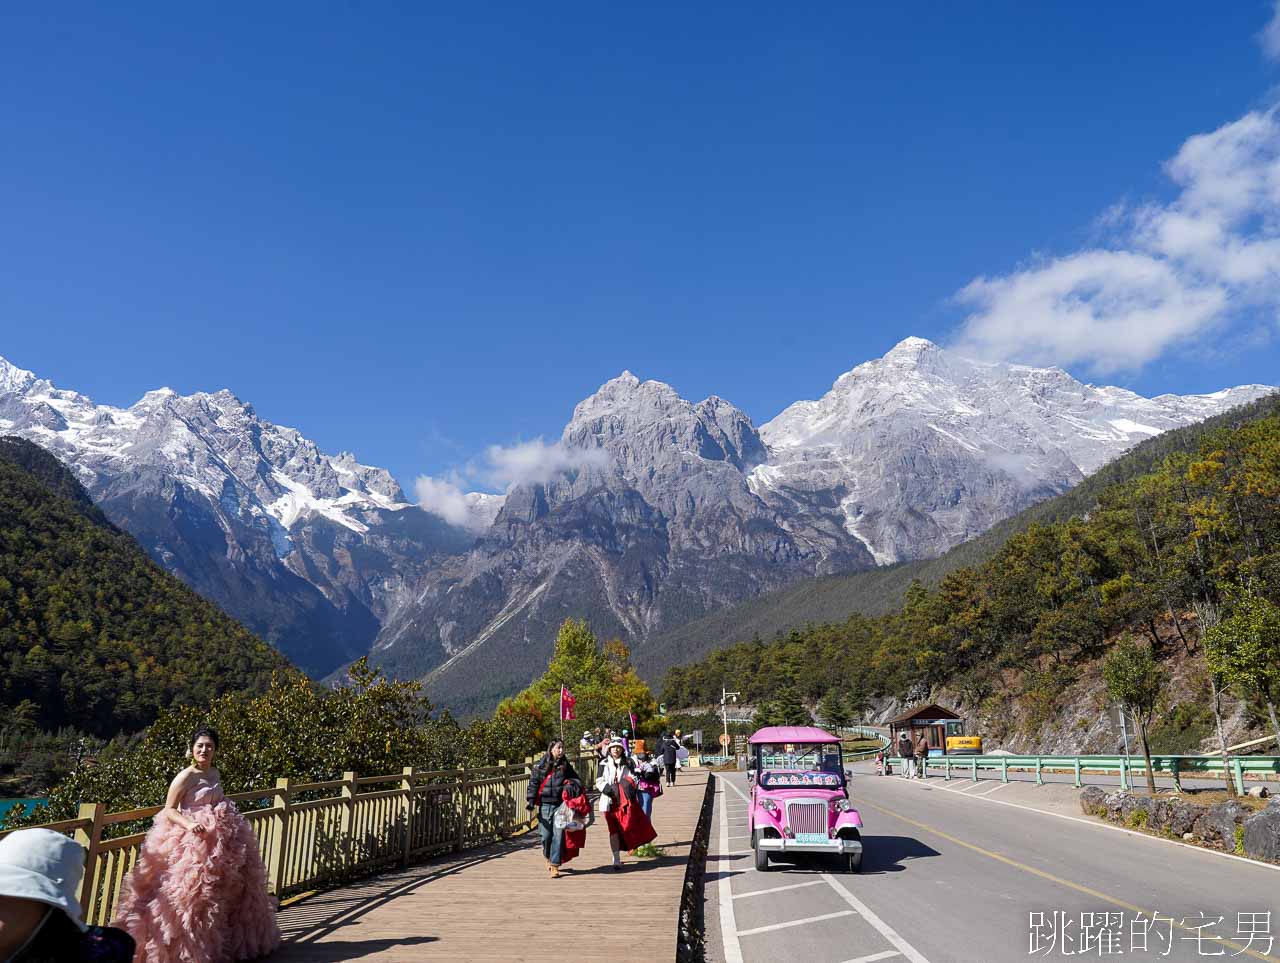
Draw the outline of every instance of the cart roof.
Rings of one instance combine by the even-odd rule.
[[[770,743],[837,743],[841,740],[836,736],[820,728],[809,726],[778,726],[762,728],[753,733],[749,740],[749,744]]]

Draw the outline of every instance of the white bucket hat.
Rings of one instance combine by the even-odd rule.
[[[76,893],[84,871],[84,850],[78,843],[56,832],[45,829],[17,830],[0,840],[0,895],[37,901],[62,910],[83,931],[88,928],[81,918],[81,908]]]

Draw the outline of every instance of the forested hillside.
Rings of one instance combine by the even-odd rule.
[[[774,698],[784,691],[813,701],[832,690],[901,697],[945,686],[972,707],[1031,695],[1050,710],[1056,697],[1078,677],[1081,665],[1099,658],[1111,640],[1127,633],[1148,641],[1157,655],[1201,653],[1195,610],[1247,621],[1280,596],[1280,418],[1263,406],[1245,414],[1238,427],[1209,427],[1147,445],[1115,464],[1090,485],[1020,519],[1013,534],[990,536],[997,548],[984,560],[951,568],[931,587],[918,580],[909,585],[900,608],[880,616],[856,614],[845,620],[797,629],[776,642],[746,641],[666,674],[663,699],[676,707],[714,702],[726,682],[749,703]],[[1275,698],[1280,659],[1252,658],[1255,674],[1238,692],[1258,704]],[[1276,644],[1264,618],[1244,641],[1263,654]]]
[[[1071,491],[1045,501],[993,526],[988,532],[933,559],[840,576],[808,580],[692,622],[655,638],[638,654],[637,665],[645,678],[660,677],[670,666],[691,662],[733,643],[774,638],[810,626],[844,622],[856,614],[873,617],[898,610],[913,582],[933,589],[950,573],[962,568],[979,566],[992,557],[1015,535],[1037,524],[1052,524],[1087,515],[1109,487],[1152,472],[1171,455],[1196,453],[1208,436],[1225,428],[1233,428],[1280,414],[1280,393],[1187,427],[1170,431],[1144,442],[1084,480]]]
[[[178,703],[200,705],[227,691],[264,692],[276,670],[292,671],[284,658],[209,602],[154,564],[131,538],[108,523],[73,476],[53,456],[25,440],[0,438],[0,701],[0,728],[26,725],[43,731],[68,726],[100,736],[137,731],[154,720],[161,709]]]

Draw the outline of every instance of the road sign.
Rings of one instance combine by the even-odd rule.
[[[736,755],[737,754],[744,754],[747,750],[747,737],[742,735],[738,735],[734,737]]]
[[[730,745],[731,741],[731,736],[727,733],[722,733],[719,738],[720,745],[726,748]]]
[[[696,745],[701,746],[703,742],[703,730],[697,729],[692,731],[687,739]]]

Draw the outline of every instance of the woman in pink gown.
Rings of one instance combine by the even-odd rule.
[[[281,941],[273,898],[267,892],[266,876],[255,835],[234,804],[224,799],[218,771],[213,765],[217,747],[217,733],[204,727],[194,734],[191,749],[194,763],[172,780],[164,808],[156,816],[133,872],[125,879],[116,925],[126,929],[137,943],[136,963],[227,963],[258,958],[274,950]]]

